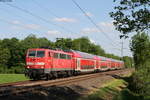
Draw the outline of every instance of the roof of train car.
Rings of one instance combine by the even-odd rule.
[[[108,58],[101,56],[97,56],[102,60],[106,60]]]
[[[123,61],[111,58],[109,58],[102,56],[93,55],[88,53],[83,52],[74,50],[71,50],[71,52],[75,53],[75,55],[79,57],[79,56],[83,58],[92,59],[97,59],[106,60],[118,62],[123,62]]]
[[[70,51],[75,54],[74,55],[77,57],[80,57],[88,59],[98,59],[97,56],[87,53],[79,51],[74,50]]]
[[[55,53],[60,53],[72,55],[73,54],[71,54],[68,52],[66,52],[62,50],[55,50],[42,48],[31,48],[27,50],[30,50],[28,51],[33,50],[49,50]]]
[[[57,52],[61,53],[59,52],[64,53],[65,53],[69,54],[71,51],[74,55],[74,56],[88,59],[95,59],[108,60],[118,62],[123,62],[123,61],[110,58],[105,57],[103,56],[99,56],[87,53],[75,50],[69,50],[69,52],[66,52],[62,50],[58,50]],[[45,50],[49,48],[30,48],[32,49],[27,49],[30,50]],[[56,50],[48,49],[54,51]]]

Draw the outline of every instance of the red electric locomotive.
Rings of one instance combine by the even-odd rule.
[[[25,75],[35,80],[43,78],[43,77],[47,79],[56,78],[58,77],[76,75],[80,73],[91,72],[96,72],[104,70],[114,69],[115,67],[119,68],[123,67],[123,62],[121,61],[116,61],[117,63],[116,62],[115,64],[115,60],[104,57],[94,55],[78,51],[72,50],[66,51],[68,52],[59,49],[51,50],[53,49],[37,48],[35,49],[28,49],[26,57],[26,70]]]
[[[32,79],[41,79],[39,78],[44,77],[46,76],[48,80],[51,77],[57,77],[59,73],[60,74],[65,73],[67,72],[68,76],[74,68],[73,64],[72,55],[73,54],[65,52],[61,50],[42,49],[38,48],[39,49],[30,49],[27,51],[26,60],[26,69],[27,69],[25,74],[31,78]]]

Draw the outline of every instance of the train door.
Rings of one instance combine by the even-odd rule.
[[[97,66],[97,62],[98,61],[94,60],[94,70],[96,70],[98,65]]]
[[[46,54],[46,62],[44,70],[45,70],[45,73],[50,73],[52,66],[52,55],[50,51],[47,51]]]
[[[48,68],[51,69],[53,66],[53,53],[49,51],[48,54],[48,62],[47,60],[48,64]]]
[[[115,60],[115,69],[117,69],[117,62]]]
[[[80,58],[77,58],[77,70],[80,70]]]
[[[98,69],[101,70],[101,65],[102,67],[101,63],[101,59],[99,62],[98,60]]]

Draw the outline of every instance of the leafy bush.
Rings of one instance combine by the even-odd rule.
[[[131,44],[131,50],[133,51],[135,66],[136,71],[135,71],[131,77],[131,79],[130,79],[128,88],[134,93],[141,95],[144,97],[150,96],[150,73],[149,75],[150,71],[150,37],[145,33],[139,33],[134,36],[133,36]]]
[[[145,92],[145,84],[146,86],[145,81],[145,77],[144,79],[143,74],[144,70],[139,70],[141,71],[137,71],[134,73],[133,74],[131,77],[131,81],[130,79],[128,88],[133,92],[139,94],[144,94]]]
[[[132,92],[128,89],[123,89],[125,90],[121,91],[119,95],[118,95],[114,98],[112,99],[115,100],[145,100],[144,97],[138,94],[136,94]]]
[[[6,73],[7,69],[7,67],[3,65],[0,65],[0,73]]]
[[[6,73],[15,74],[23,74],[25,69],[23,66],[19,66],[8,68],[5,66],[0,66],[0,73],[3,74],[8,74]]]

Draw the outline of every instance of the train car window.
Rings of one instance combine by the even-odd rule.
[[[62,59],[66,59],[66,54],[60,54],[60,58]]]
[[[45,55],[45,51],[37,51],[37,57],[44,57]]]
[[[59,54],[58,53],[54,53],[54,58],[59,58]]]
[[[29,51],[28,56],[29,57],[35,57],[36,55],[36,51]]]
[[[67,55],[67,59],[71,59],[71,55]]]
[[[101,62],[105,62],[107,60],[101,60]]]

